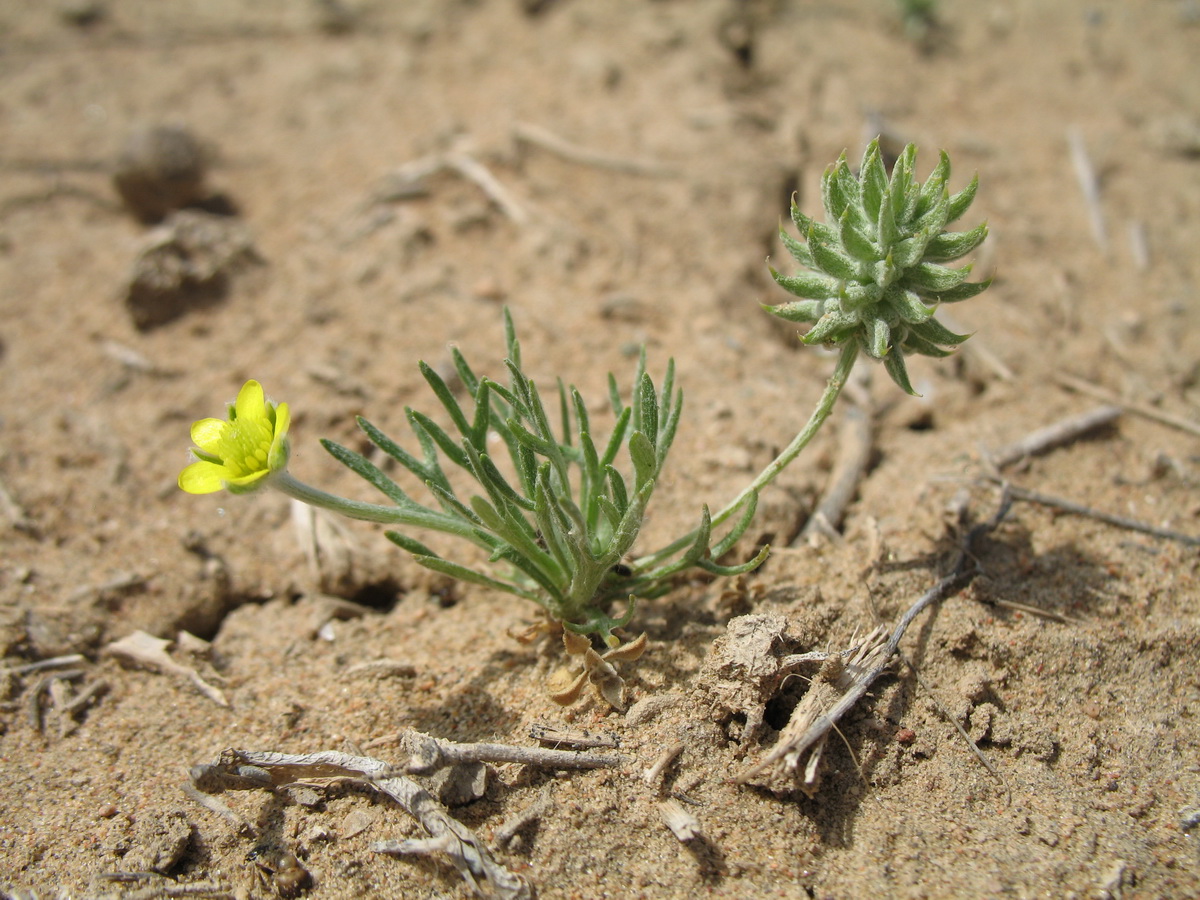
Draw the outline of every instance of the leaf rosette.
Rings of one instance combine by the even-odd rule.
[[[966,232],[949,232],[945,227],[962,217],[974,199],[978,184],[977,176],[962,190],[952,195],[947,188],[951,167],[946,152],[923,185],[913,177],[917,148],[908,144],[888,175],[876,138],[867,146],[858,174],[852,171],[844,154],[822,176],[822,196],[827,222],[818,222],[805,215],[793,200],[790,216],[804,241],[796,240],[781,227],[781,240],[793,258],[808,270],[789,276],[770,268],[776,282],[799,300],[765,308],[784,320],[813,325],[801,338],[804,343],[843,346],[852,341],[870,357],[882,361],[893,380],[909,394],[915,394],[908,377],[905,356],[912,353],[943,358],[968,337],[950,330],[934,318],[939,304],[967,300],[985,290],[992,281],[967,282],[973,266],[954,268],[944,265],[975,250],[989,233],[986,222]]]

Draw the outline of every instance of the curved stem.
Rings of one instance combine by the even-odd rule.
[[[858,355],[858,341],[850,340],[843,347],[834,371],[817,405],[805,426],[784,450],[762,470],[756,478],[719,512],[712,516],[711,524],[714,528],[728,519],[752,496],[764,488],[797,457],[815,436],[831,413],[841,392],[848,380]],[[668,557],[688,546],[695,540],[697,530],[693,531],[649,556],[639,559],[638,563],[651,564]]]
[[[300,481],[285,470],[272,475],[268,483],[270,487],[280,491],[286,495],[309,505],[333,511],[351,518],[386,524],[398,524],[404,519],[398,507],[373,504],[347,499],[313,487]]]
[[[858,349],[858,340],[850,340],[843,347],[836,366],[818,403],[805,426],[785,449],[732,501],[712,518],[713,527],[725,521],[753,494],[765,487],[796,458],[818,432],[832,411],[840,394],[846,383],[857,359]]]

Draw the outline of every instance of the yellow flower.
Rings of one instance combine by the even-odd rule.
[[[191,451],[197,459],[180,473],[178,481],[180,488],[191,494],[204,494],[226,489],[233,493],[246,493],[261,487],[269,476],[286,468],[289,456],[288,430],[291,423],[287,403],[273,404],[266,401],[262,387],[257,381],[249,380],[242,388],[234,404],[230,406],[228,420],[208,418],[197,421],[191,426],[191,438],[196,447]]]

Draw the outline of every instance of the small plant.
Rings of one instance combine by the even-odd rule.
[[[937,12],[938,0],[896,0],[902,24],[909,38],[918,43],[923,43],[928,39],[937,26]]]
[[[683,401],[671,361],[657,387],[640,357],[628,401],[609,375],[609,398],[613,422],[607,441],[599,442],[580,392],[558,381],[555,424],[535,383],[524,372],[512,318],[505,310],[507,384],[476,375],[458,349],[452,349],[453,364],[470,401],[465,407],[435,370],[420,362],[420,370],[453,426],[449,432],[423,412],[404,410],[421,452],[414,456],[364,418],[357,422],[372,443],[425,485],[431,501],[417,502],[378,466],[357,452],[325,439],[326,450],[383,494],[388,504],[373,504],[332,495],[298,481],[288,470],[288,404],[270,404],[257,381],[246,382],[226,419],[203,419],[191,426],[195,460],[180,473],[179,486],[190,493],[244,493],[268,486],[310,504],[356,518],[400,527],[386,536],[429,569],[535,602],[563,630],[567,654],[583,659],[584,672],[551,696],[571,703],[588,680],[616,707],[623,687],[614,663],[635,660],[645,646],[645,635],[624,645],[615,632],[630,622],[637,600],[668,592],[681,574],[697,568],[719,576],[751,572],[766,558],[768,547],[740,565],[719,564],[753,520],[758,493],[810,442],[832,410],[861,350],[883,363],[894,381],[912,395],[904,355],[945,356],[967,337],[946,329],[934,317],[938,303],[963,300],[984,290],[990,282],[967,283],[970,265],[957,270],[941,265],[971,252],[987,235],[986,223],[966,233],[944,231],[970,206],[978,181],[952,196],[946,188],[951,166],[945,153],[923,186],[913,178],[916,147],[907,146],[889,177],[873,140],[856,176],[843,156],[822,177],[826,224],[809,219],[793,203],[792,218],[805,241],[780,231],[785,247],[809,271],[789,276],[770,269],[778,285],[802,299],[765,308],[785,320],[812,324],[802,341],[841,347],[835,371],[808,422],[787,448],[715,516],[703,506],[697,528],[656,551],[633,556],[646,509],[664,467],[682,415]],[[444,558],[413,536],[412,531],[448,533],[488,554],[483,568]],[[586,635],[597,635],[607,649],[601,655],[590,648]],[[718,539],[713,531],[736,515],[736,522]]]

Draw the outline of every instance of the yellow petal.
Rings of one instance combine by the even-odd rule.
[[[278,440],[286,436],[290,427],[290,413],[288,404],[286,402],[278,404],[275,411],[275,439]]]
[[[263,420],[267,418],[267,410],[264,393],[261,384],[254,380],[249,380],[243,386],[235,402],[236,418],[243,422],[254,422]]]
[[[241,494],[248,493],[258,488],[269,473],[265,468],[246,475],[232,478],[226,477],[221,485],[232,494]]]
[[[222,479],[225,472],[225,468],[206,461],[198,461],[189,465],[182,470],[178,478],[179,487],[186,492],[194,494],[204,494],[216,492],[223,489],[223,483]]]
[[[194,422],[191,428],[191,441],[198,447],[210,453],[215,453],[227,430],[228,424],[225,420],[214,418],[207,418]]]

